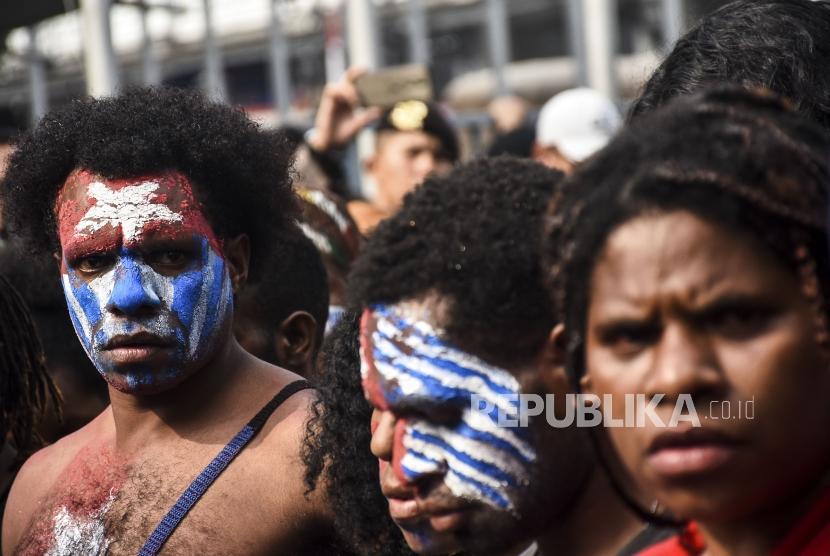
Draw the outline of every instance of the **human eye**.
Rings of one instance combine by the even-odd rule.
[[[710,310],[704,317],[704,323],[707,328],[727,338],[738,340],[751,338],[763,332],[775,317],[776,311],[772,308],[761,305],[746,303],[748,304],[727,304]]]
[[[181,251],[175,250],[167,250],[151,253],[149,259],[151,264],[155,263],[156,264],[170,266],[178,266],[184,264],[187,259],[187,254]]]
[[[76,257],[71,263],[71,266],[82,273],[91,274],[99,273],[114,265],[114,255],[96,253]]]
[[[634,356],[653,344],[659,337],[661,333],[660,327],[654,323],[631,321],[619,321],[601,327],[598,336],[600,343],[609,348],[615,353],[624,357]]]
[[[182,244],[159,244],[148,249],[144,256],[146,262],[160,272],[166,271],[171,272],[179,271],[187,267],[196,258],[196,254],[194,250],[191,246]]]

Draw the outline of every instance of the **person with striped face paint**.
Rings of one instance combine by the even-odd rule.
[[[107,383],[111,405],[86,426],[32,456],[21,469],[10,492],[3,521],[2,555],[204,554],[318,554],[328,548],[330,514],[323,499],[304,496],[298,465],[300,436],[312,398],[300,376],[253,357],[233,338],[234,298],[250,274],[260,277],[281,237],[300,233],[295,224],[297,209],[288,177],[289,149],[238,112],[190,92],[140,88],[115,97],[84,100],[48,116],[19,144],[0,189],[13,226],[35,249],[52,250],[57,260],[70,319],[84,350]]]
[[[323,486],[338,515],[337,528],[363,554],[401,554],[376,545],[375,538],[395,538],[387,522],[377,516],[387,512],[411,550],[419,554],[471,554],[494,555],[566,554],[573,555],[617,554],[645,529],[617,496],[594,457],[588,429],[549,426],[544,417],[529,417],[521,427],[519,394],[554,394],[554,413],[561,418],[571,388],[562,364],[554,307],[543,285],[538,251],[543,214],[562,174],[529,161],[499,158],[473,162],[454,169],[448,176],[430,178],[405,198],[401,212],[380,224],[354,264],[349,280],[350,309],[323,349],[318,416],[306,441],[307,480],[325,476]],[[353,487],[356,477],[377,481],[377,491]]]
[[[170,172],[139,178],[109,180],[86,170],[75,170],[59,193],[56,205],[62,254],[61,267],[62,281],[71,319],[83,346],[103,377],[119,391],[147,393],[166,389],[182,381],[215,351],[215,339],[229,327],[233,305],[231,279],[220,244],[199,208],[188,179],[183,174]]]
[[[519,416],[519,383],[509,371],[490,365],[479,358],[450,345],[433,325],[436,311],[429,309],[430,303],[404,303],[392,305],[375,305],[364,311],[361,323],[361,375],[367,398],[373,406],[388,415],[399,413],[402,417],[395,420],[391,463],[394,474],[400,482],[413,483],[431,475],[442,474],[449,492],[472,503],[480,503],[509,512],[517,512],[517,499],[529,484],[529,477],[536,454],[527,428],[499,426],[498,412],[515,421]],[[433,527],[446,527],[461,519],[461,512],[471,504],[463,503],[446,514],[432,519]],[[474,395],[494,410],[489,415],[478,411],[471,401]],[[404,502],[396,505],[397,511],[406,512],[414,503]]]

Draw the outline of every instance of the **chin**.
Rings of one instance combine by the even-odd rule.
[[[450,555],[459,553],[484,554],[495,554],[504,552],[520,544],[527,534],[513,516],[503,511],[486,507],[482,507],[472,511],[470,518],[456,528],[445,531],[438,531],[431,527],[429,521],[420,522],[413,526],[399,526],[408,545],[416,553],[422,555]]]
[[[131,395],[154,395],[168,391],[178,386],[194,374],[193,370],[173,367],[173,369],[159,370],[161,369],[148,370],[144,369],[106,372],[100,372],[109,385],[120,392]]]
[[[424,529],[417,531],[402,529],[404,539],[411,550],[417,554],[426,556],[455,554],[464,550],[464,547],[451,535],[444,534],[429,530],[426,526]]]

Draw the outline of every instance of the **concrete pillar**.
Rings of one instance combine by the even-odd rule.
[[[612,99],[617,99],[617,81],[614,63],[616,55],[617,45],[616,25],[618,21],[617,16],[617,0],[584,0],[582,14],[583,28],[586,59],[586,69],[587,85]]]
[[[207,95],[217,101],[223,102],[227,100],[227,95],[221,50],[213,28],[212,5],[212,0],[203,0],[203,7],[205,22],[205,56],[204,79],[204,88]]]
[[[409,0],[407,4],[407,23],[410,47],[410,57],[413,63],[428,64],[430,59],[427,16],[424,4],[424,0]]]
[[[86,83],[87,93],[93,96],[105,96],[114,94],[119,84],[116,60],[111,38],[111,30],[109,14],[111,0],[81,0],[80,4],[84,41],[83,45]]]
[[[665,51],[670,51],[683,33],[685,29],[685,21],[684,4],[683,0],[663,0],[663,25],[664,45]]]
[[[280,122],[285,122],[291,108],[291,88],[288,44],[285,39],[277,8],[277,0],[269,0],[270,8],[271,23],[269,47],[270,47],[271,85],[275,108],[278,110]]]
[[[149,29],[150,8],[146,5],[141,5],[139,9],[141,10],[142,35],[142,76],[144,85],[159,85],[162,81],[161,69]]]
[[[487,0],[486,12],[487,22],[487,31],[491,62],[496,78],[497,94],[501,95],[509,93],[505,75],[506,67],[511,58],[510,34],[507,7],[505,0]]]
[[[39,119],[48,111],[48,91],[45,72],[45,63],[38,50],[37,39],[37,30],[36,26],[28,26],[29,48],[27,57],[30,91],[30,120],[32,125],[36,124]]]

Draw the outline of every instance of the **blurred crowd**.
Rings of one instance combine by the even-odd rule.
[[[468,158],[451,114],[441,103],[405,97],[388,106],[365,106],[358,88],[367,70],[355,67],[325,87],[312,127],[264,130],[240,111],[186,90],[141,87],[104,98],[79,99],[48,114],[26,133],[0,130],[0,484],[3,555],[198,554],[489,555],[826,556],[830,549],[830,298],[830,1],[734,0],[705,17],[676,43],[627,110],[591,88],[565,89],[537,108],[518,96],[499,96],[488,107],[495,135],[482,156]],[[362,133],[372,142],[357,184],[349,183],[344,154]]]

